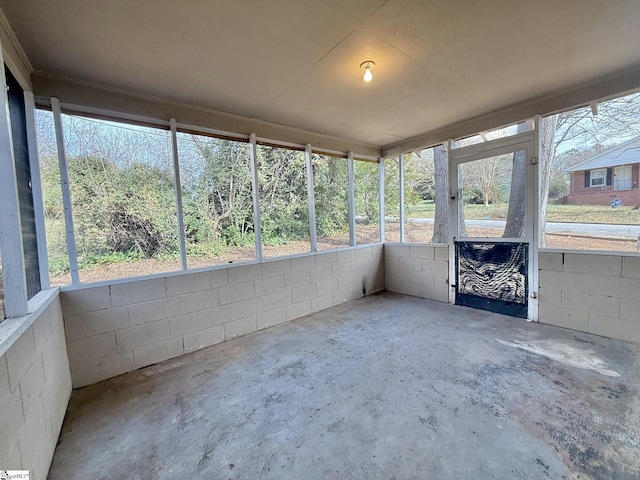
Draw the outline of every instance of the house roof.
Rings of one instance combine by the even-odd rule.
[[[609,149],[568,168],[564,171],[569,172],[580,171],[639,163],[640,163],[640,136],[631,140]]]
[[[514,1],[438,0],[280,0],[272,3],[261,0],[176,1],[172,0],[110,0],[102,3],[83,0],[0,0],[0,7],[37,75],[75,80],[123,92],[195,106],[351,140],[381,148],[441,129],[607,78],[640,69],[640,45],[637,34],[640,17],[637,1],[557,0]],[[374,60],[373,82],[363,83],[361,62]],[[640,86],[621,83],[620,92]]]

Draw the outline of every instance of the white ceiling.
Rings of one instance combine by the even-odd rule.
[[[384,146],[512,105],[640,66],[640,5],[637,0],[322,0],[135,0],[0,0],[2,8],[35,70],[217,110],[353,140],[375,146]],[[365,60],[376,61],[373,82],[365,85],[359,65]]]

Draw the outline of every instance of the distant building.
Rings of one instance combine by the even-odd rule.
[[[640,191],[639,187],[640,173],[640,136],[632,140],[600,153],[564,170],[570,173],[570,192],[566,199],[568,204],[607,205],[618,197],[624,205],[638,205],[640,201]]]

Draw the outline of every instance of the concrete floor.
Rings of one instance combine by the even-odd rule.
[[[225,479],[255,478],[280,479],[488,479],[636,479],[640,477],[640,346],[474,310],[385,292],[122,376],[74,392],[50,472],[50,479],[165,479],[188,478]]]

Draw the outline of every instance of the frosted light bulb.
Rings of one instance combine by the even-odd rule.
[[[365,82],[369,82],[372,80],[373,76],[371,70],[369,66],[368,66],[366,67],[365,68],[365,72],[363,78],[363,79]]]

